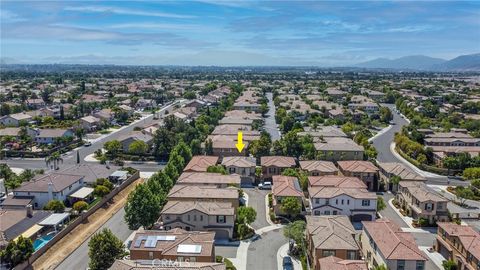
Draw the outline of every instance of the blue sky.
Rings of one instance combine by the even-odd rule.
[[[380,57],[392,58],[419,54],[448,59],[461,55],[480,52],[480,3],[464,1],[453,2],[441,1],[291,1],[246,1],[240,2],[215,0],[154,2],[150,1],[80,1],[2,1],[0,8],[1,33],[0,56],[6,62],[41,63],[62,63],[156,65],[168,64],[187,65],[291,65],[345,66]]]

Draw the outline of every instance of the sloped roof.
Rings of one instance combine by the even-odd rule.
[[[307,229],[307,233],[312,239],[315,249],[323,249],[338,250],[342,249],[347,250],[360,250],[354,236],[356,232],[348,217],[340,215],[334,216],[306,216]]]
[[[274,196],[289,197],[303,197],[303,193],[298,181],[299,180],[295,177],[278,175],[274,175],[272,178],[273,183],[272,190]]]
[[[293,167],[296,165],[295,160],[293,157],[283,156],[262,156],[261,159],[261,166],[267,166],[284,167],[288,168],[289,167]]]
[[[209,167],[217,164],[218,162],[219,157],[215,156],[193,156],[189,163],[185,166],[184,171],[206,172],[208,168]]]
[[[304,170],[311,172],[312,171],[318,171],[328,173],[334,173],[338,172],[338,170],[335,166],[333,162],[328,161],[316,160],[306,160],[304,161],[300,161],[300,167]]]
[[[374,173],[378,172],[378,168],[372,163],[368,161],[354,160],[350,161],[338,161],[338,165],[341,170],[352,172],[361,172]]]

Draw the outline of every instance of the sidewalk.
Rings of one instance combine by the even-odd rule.
[[[426,228],[415,228],[412,224],[412,223],[414,219],[410,217],[406,216],[403,216],[400,212],[393,204],[394,197],[388,201],[389,206],[393,209],[398,216],[403,219],[408,226],[408,228],[403,228],[402,226],[402,230],[406,232],[419,233],[436,233],[437,228],[424,227]]]
[[[435,252],[431,252],[428,250],[432,247],[424,246],[419,246],[419,249],[423,251],[429,258],[431,262],[435,264],[439,269],[444,269],[442,263],[445,259],[446,260],[440,253],[433,251]]]
[[[281,246],[277,252],[277,261],[278,269],[281,270],[283,269],[283,257],[289,256],[288,253],[288,248],[289,244],[287,243],[282,246]],[[294,258],[290,256],[291,260],[292,258],[293,266],[294,270],[302,270],[302,267],[301,262]]]
[[[121,191],[112,199],[112,203],[100,208],[74,229],[55,244],[33,263],[33,269],[53,269],[63,261],[75,250],[92,235],[110,218],[125,205],[128,195],[134,188],[138,184],[144,181],[140,178]]]
[[[368,142],[371,142],[378,137],[382,135],[388,131],[394,126],[392,125],[390,125],[385,128],[384,128],[377,133],[372,137],[368,139]]]

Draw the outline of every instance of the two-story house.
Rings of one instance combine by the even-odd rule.
[[[296,166],[296,162],[294,158],[293,157],[281,156],[262,156],[261,158],[262,176],[263,179],[270,179],[275,175],[281,175],[284,170],[289,168],[293,168]]]
[[[312,214],[316,216],[323,215],[345,215],[351,218],[354,222],[375,220],[377,205],[377,197],[374,193],[367,190],[365,184],[359,179],[355,177],[325,176],[314,177],[310,176],[308,190],[310,203]]]
[[[131,260],[168,260],[174,262],[215,262],[214,236],[215,232],[204,232],[192,231],[188,232],[181,229],[173,229],[168,231],[158,230],[138,230],[135,235],[129,248],[129,255]]]
[[[165,230],[169,230],[173,228],[180,228],[189,231],[216,231],[215,238],[218,239],[227,239],[232,238],[233,234],[235,219],[235,210],[230,203],[191,201],[168,201],[161,212],[160,223]]]
[[[410,232],[404,232],[397,224],[390,220],[386,219],[381,219],[374,221],[363,221],[363,230],[361,236],[361,244],[363,255],[370,269],[377,266],[384,265],[390,270],[424,270],[426,261],[429,259],[418,247],[413,236]]]
[[[401,181],[399,184],[399,188],[395,198],[403,208],[407,209],[407,213],[411,215],[415,219],[423,218],[428,220],[429,224],[433,224],[438,221],[442,222],[445,221],[449,221],[447,206],[448,200],[440,196],[435,192],[429,189],[423,182],[409,181]]]
[[[178,185],[192,185],[207,186],[211,186],[221,188],[225,188],[229,186],[240,186],[241,181],[240,176],[235,174],[231,175],[225,175],[218,173],[196,172],[183,172],[179,177],[176,183]]]
[[[23,113],[19,113],[7,115],[0,117],[0,124],[4,125],[5,126],[12,126],[17,127],[21,125],[22,123],[26,123],[24,124],[31,122],[33,119],[34,118],[30,115],[26,113],[22,112]]]
[[[239,205],[239,194],[237,188],[219,188],[212,186],[183,185],[174,185],[170,191],[167,197],[169,201],[190,201],[219,202],[225,202],[229,203],[236,209]]]
[[[338,165],[341,173],[345,176],[349,176],[356,177],[360,178],[367,186],[368,190],[378,190],[378,172],[379,170],[372,162],[360,160],[353,160],[351,161],[338,161]]]
[[[446,259],[455,261],[457,265],[457,270],[476,270],[480,269],[480,234],[471,227],[464,225],[459,225],[452,223],[445,223],[439,222],[437,231],[436,242],[434,246],[435,250],[441,254]]]
[[[426,178],[416,173],[401,163],[395,162],[378,162],[380,182],[381,180],[385,185],[385,189],[396,192],[398,189],[398,183],[392,181],[391,179],[395,176],[400,178],[400,181],[417,181],[422,182],[426,181]]]
[[[219,157],[217,156],[193,156],[189,163],[185,166],[184,171],[185,172],[206,172],[209,166],[214,166],[218,163]]]
[[[303,210],[303,199],[304,195],[297,178],[296,177],[277,175],[272,176],[273,184],[272,188],[273,200],[273,205],[274,211],[276,215],[282,215],[286,214],[282,209],[282,202],[285,198],[292,197],[296,198],[299,202]]]
[[[73,131],[66,129],[39,129],[35,137],[35,142],[39,144],[53,144],[58,142],[61,138],[70,137],[74,138],[74,134]]]
[[[17,188],[13,190],[14,198],[24,198],[28,197],[33,198],[32,204],[35,209],[42,209],[49,201],[54,200],[66,201],[68,196],[79,189],[84,186],[84,176],[60,173],[51,173],[37,177],[36,177],[30,181],[24,182]]]
[[[222,160],[222,165],[225,166],[227,171],[231,174],[236,174],[240,175],[242,185],[250,185],[254,183],[255,181],[256,162],[254,157],[250,157],[229,156],[231,157],[224,157]]]
[[[338,175],[338,170],[335,166],[333,162],[329,161],[315,160],[306,160],[302,161],[299,161],[300,165],[300,168],[308,173],[308,175],[313,176],[334,175]]]
[[[325,269],[320,267],[319,259],[326,258],[332,256],[345,260],[356,260],[360,259],[360,249],[357,241],[358,236],[352,224],[347,216],[337,215],[339,216],[306,216],[306,239],[309,259],[312,263],[312,268],[316,270]]]

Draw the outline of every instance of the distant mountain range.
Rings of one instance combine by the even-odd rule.
[[[355,65],[355,67],[378,69],[412,70],[439,71],[480,71],[480,53],[477,54],[463,55],[450,60],[446,60],[438,58],[434,58],[422,55],[407,56],[395,59],[379,58],[369,61],[361,63]]]

